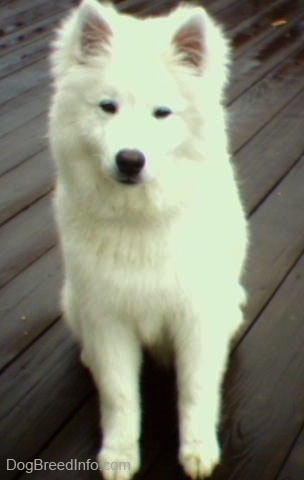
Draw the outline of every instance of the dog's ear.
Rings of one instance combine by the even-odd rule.
[[[83,54],[88,55],[92,55],[100,53],[101,50],[106,54],[109,50],[111,42],[111,38],[113,34],[110,25],[110,21],[108,18],[108,9],[104,7],[94,0],[85,0],[81,5],[79,11],[79,18],[78,16],[79,25],[81,48]]]
[[[194,8],[184,7],[182,10],[182,15],[178,17],[179,24],[172,38],[172,43],[179,62],[195,69],[201,71],[203,67],[206,47],[205,40],[205,14],[203,9],[198,7]]]
[[[59,78],[66,73],[71,66],[82,64],[86,62],[87,58],[110,53],[113,33],[112,27],[116,13],[112,6],[101,4],[96,0],[83,0],[79,7],[73,10],[71,14],[62,24],[58,31],[55,39],[52,45],[53,48],[51,58],[52,72],[55,79]]]

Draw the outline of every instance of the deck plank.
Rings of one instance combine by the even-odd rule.
[[[231,373],[235,375],[235,380],[230,379],[230,384],[226,390],[227,402],[230,407],[226,412],[226,434],[223,440],[225,445],[223,465],[215,479],[223,480],[232,475],[237,480],[241,480],[245,478],[265,480],[276,478],[284,461],[286,453],[290,448],[304,421],[304,366],[302,361],[304,352],[303,305],[303,289],[304,257],[302,256],[296,266],[248,334],[234,353],[231,364]],[[291,392],[293,401],[289,401]],[[272,453],[265,456],[265,451]],[[292,349],[285,346],[292,345]]]
[[[301,13],[292,21],[287,23],[287,25],[280,29],[275,29],[262,41],[247,49],[245,54],[237,55],[240,50],[235,50],[236,55],[232,64],[232,76],[228,90],[229,102],[233,101],[252,85],[277,66],[286,58],[299,50],[303,44],[304,33],[302,27],[304,15],[302,8]]]
[[[47,337],[40,338],[32,347],[19,356],[17,360],[2,373],[2,381],[0,385],[1,401],[1,437],[7,440],[1,445],[0,458],[1,465],[5,464],[5,458],[15,458],[21,461],[30,458],[41,449],[74,412],[78,409],[92,390],[92,383],[84,370],[79,368],[77,350],[74,343],[67,334],[62,322],[57,323],[49,329]],[[7,472],[7,478],[14,478],[14,472]],[[58,402],[60,397],[60,409]]]
[[[35,1],[31,0],[21,4],[18,1],[14,0],[1,7],[0,30],[1,34],[0,45],[0,55],[15,50],[21,46],[32,43],[35,39],[47,34],[57,25],[64,12],[76,3],[72,0],[53,0],[51,3],[44,0]]]
[[[302,112],[304,108],[304,90],[302,90],[291,102],[246,144],[236,153],[234,160],[239,174],[241,191],[245,204],[247,212],[252,212],[261,203],[274,187],[287,173],[301,157],[304,151],[303,122],[303,117]]]
[[[53,162],[47,156],[45,150],[29,159],[7,174],[0,177],[0,225],[26,207],[32,204],[40,198],[46,195],[53,187],[55,175]]]
[[[45,114],[40,114],[22,125],[12,130],[1,138],[0,139],[1,152],[0,172],[0,176],[12,170],[19,165],[34,156],[42,153],[42,151],[46,149],[47,138],[46,140],[46,123]],[[18,138],[18,143],[14,140]]]
[[[272,193],[253,214],[250,224],[251,230],[251,246],[244,276],[244,283],[249,293],[249,299],[246,311],[248,318],[253,318],[259,313],[259,309],[268,301],[270,295],[280,284],[286,274],[296,262],[304,246],[304,217],[302,213],[302,208],[304,173],[304,158],[302,158],[293,168],[280,184],[274,189]]]
[[[0,243],[3,247],[0,251],[0,287],[4,285],[21,272],[29,265],[46,252],[56,243],[57,237],[50,196],[46,195],[40,199],[29,209],[24,210],[12,221],[4,224],[0,230]]]
[[[1,80],[0,105],[7,102],[12,99],[19,96],[26,90],[34,89],[49,80],[50,76],[48,65],[44,58],[35,62],[34,67],[30,65],[15,73],[6,77]]]
[[[45,112],[50,102],[50,96],[52,89],[49,84],[45,85],[43,84],[35,88],[28,90],[21,95],[14,98],[1,105],[0,114],[0,138],[5,135],[24,125],[34,118],[40,116],[42,112]]]
[[[231,134],[232,138],[231,142],[233,151],[236,151],[250,139],[298,94],[304,88],[304,49],[302,45],[300,50],[281,63],[248,90],[247,90],[230,105],[230,118]]]
[[[249,0],[242,3],[243,8],[247,10],[249,14],[239,24],[233,20],[233,11],[229,11],[232,24],[233,24],[233,45],[237,47],[238,55],[250,46],[255,44],[268,37],[275,28],[280,28],[274,26],[276,21],[283,19],[287,26],[289,22],[303,12],[303,4],[297,0],[280,0],[273,2],[263,2],[264,5],[261,9],[261,4]],[[225,17],[225,24],[230,21]],[[259,11],[254,15],[255,10]],[[250,15],[250,11],[253,13]]]
[[[59,297],[59,286],[62,280],[62,263],[58,248],[51,249],[38,260],[25,269],[4,287],[0,291],[0,313],[1,323],[0,346],[1,355],[0,362],[0,372],[7,365],[13,361],[18,355],[37,339],[44,331],[48,329],[53,322],[60,317],[61,313]]]
[[[290,455],[288,457],[285,461],[280,473],[276,480],[297,480],[299,477],[299,473],[303,475],[304,469],[304,425],[294,445],[292,446]]]
[[[61,461],[68,462],[72,459],[76,459],[80,462],[85,462],[90,458],[94,463],[100,443],[100,433],[98,428],[99,418],[99,407],[96,395],[81,407],[78,413],[64,427],[61,434],[54,439],[50,444],[39,456],[43,461]],[[73,480],[100,480],[100,473],[90,470],[78,470],[72,472]],[[43,479],[48,480],[54,480],[54,472],[48,470],[43,473]],[[68,478],[66,472],[56,472],[56,480]],[[37,480],[41,479],[41,472],[34,472],[30,475],[33,480]],[[82,441],[79,443],[79,434],[82,430]],[[26,478],[29,476],[25,473],[19,478]]]

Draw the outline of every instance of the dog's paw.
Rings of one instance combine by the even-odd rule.
[[[199,480],[204,479],[211,475],[214,468],[219,461],[219,449],[217,445],[207,445],[200,442],[193,442],[183,445],[180,450],[179,460],[185,471],[188,476],[193,480]]]
[[[134,475],[139,469],[139,451],[137,445],[131,446],[130,445],[125,447],[120,446],[115,448],[107,447],[102,448],[98,456],[98,459],[100,470],[104,480],[131,480]]]

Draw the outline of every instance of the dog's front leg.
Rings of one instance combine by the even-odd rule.
[[[217,338],[219,331],[210,333],[207,326],[205,332],[194,328],[188,335],[188,342],[183,344],[183,348],[177,350],[177,370],[179,406],[180,441],[179,460],[187,474],[193,479],[204,478],[209,475],[219,460],[219,448],[217,440],[217,427],[221,395],[220,394],[223,371],[226,365],[228,340],[222,338]]]
[[[92,372],[100,395],[101,407],[101,423],[103,434],[102,447],[98,457],[102,475],[107,480],[129,480],[139,468],[140,405],[139,396],[139,380],[141,361],[141,351],[140,346],[132,330],[121,322],[112,319],[104,322],[98,328],[96,334],[85,347],[85,358]]]

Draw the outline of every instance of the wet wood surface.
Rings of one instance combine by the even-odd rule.
[[[231,143],[252,234],[252,244],[244,280],[250,294],[244,325],[233,347],[223,390],[223,410],[220,434],[222,461],[211,480],[301,480],[304,476],[304,220],[303,210],[304,190],[304,0],[205,0],[204,5],[223,25],[234,47],[233,72],[227,100],[230,121]],[[24,461],[39,458],[49,461],[94,460],[99,444],[99,416],[96,392],[90,377],[79,363],[78,348],[61,319],[59,300],[62,268],[51,204],[54,179],[54,169],[46,141],[46,118],[51,90],[48,59],[49,45],[54,27],[77,0],[0,1],[0,352],[0,477],[6,479],[30,477],[25,472],[6,471],[6,458]],[[137,479],[158,480],[187,480],[177,461],[177,436],[176,399],[174,372],[163,372],[147,356],[142,376],[143,415],[142,466]],[[176,1],[121,0],[116,2],[122,10],[141,15],[155,14],[173,7]],[[62,472],[36,471],[30,478],[55,480],[100,478],[95,471]]]

